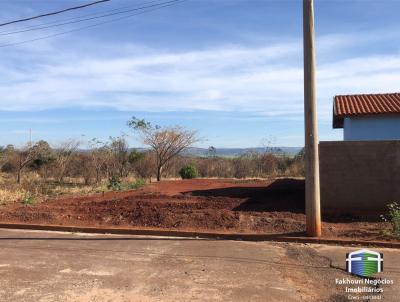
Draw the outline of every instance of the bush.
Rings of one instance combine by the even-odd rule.
[[[154,154],[151,152],[144,152],[146,153],[141,153],[143,156],[131,163],[133,169],[136,175],[144,179],[150,179],[151,182],[151,176],[154,175],[155,169],[155,164],[156,160]]]
[[[242,179],[247,177],[245,176],[250,176],[251,174],[250,168],[248,164],[248,160],[242,156],[241,157],[235,158],[233,161],[234,173],[234,177],[237,178]]]
[[[383,220],[389,222],[392,226],[392,232],[396,237],[400,238],[400,206],[398,203],[394,202],[389,204],[388,205],[388,216],[386,217],[382,215],[381,216]]]
[[[21,201],[22,204],[26,206],[28,205],[32,205],[34,201],[34,197],[31,195],[25,195],[25,196]]]
[[[136,179],[136,181],[132,183],[126,185],[126,189],[137,189],[145,185],[145,180],[140,178],[138,179]]]
[[[9,173],[13,173],[16,172],[17,168],[15,164],[16,163],[10,162],[6,162],[1,168],[1,172]]]
[[[191,179],[196,178],[198,174],[197,170],[195,166],[188,164],[190,165],[186,165],[180,169],[179,173],[182,179]]]
[[[117,176],[114,175],[110,177],[108,181],[107,188],[114,191],[118,190],[118,191],[122,189],[120,178]]]

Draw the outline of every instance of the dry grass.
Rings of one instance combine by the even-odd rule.
[[[16,202],[20,202],[27,197],[33,197],[36,203],[49,198],[52,198],[60,196],[78,196],[107,191],[106,183],[104,182],[99,184],[89,185],[85,185],[83,179],[77,179],[68,178],[64,179],[64,183],[59,183],[52,179],[43,180],[37,173],[26,173],[22,179],[21,184],[17,184],[15,178],[11,174],[0,173],[0,205]]]
[[[28,192],[27,192],[22,189],[17,190],[11,189],[12,190],[8,189],[0,188],[0,204],[2,205],[7,203],[14,202],[22,200],[26,195],[27,197]]]
[[[15,179],[14,179],[7,174],[1,172],[0,177],[0,204],[5,204],[7,203],[16,201],[21,200],[26,196],[27,192],[27,191],[22,188],[15,183]]]
[[[73,195],[71,196],[87,195],[93,193],[97,193],[108,190],[105,185],[100,184],[98,185],[67,185],[59,184],[53,187],[52,186],[51,194],[47,194],[47,196],[52,197],[63,195]]]

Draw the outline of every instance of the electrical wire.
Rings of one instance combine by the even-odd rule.
[[[0,23],[0,26],[4,26],[16,23],[29,21],[31,20],[40,18],[54,15],[73,10],[81,9],[84,8],[98,4],[111,1],[112,0],[101,0],[97,1],[82,5],[78,6],[72,7],[58,11],[47,13],[31,17],[15,20],[3,23]]]
[[[139,12],[118,18],[117,18],[102,22],[100,22],[86,26],[77,28],[70,30],[57,33],[37,38],[22,41],[13,43],[1,44],[0,43],[0,48],[19,45],[37,41],[46,39],[66,34],[83,30],[101,25],[110,23],[129,18],[134,16],[143,14],[157,10],[167,7],[175,5],[181,2],[188,1],[186,0],[173,0],[165,2],[164,2],[160,4],[160,6],[155,7]]]
[[[156,6],[163,3],[159,3],[153,5],[138,7],[131,9],[118,12],[112,13],[111,12],[131,7],[133,6],[127,6],[102,12],[94,13],[78,17],[55,21],[39,25],[24,28],[19,30],[13,31],[8,31],[0,32],[0,36],[4,36],[32,31],[50,28],[55,27],[87,21],[96,19],[103,18],[115,15],[127,13],[133,11]],[[154,0],[149,2],[143,3],[143,5],[148,5],[156,2],[160,2],[160,0]],[[100,14],[104,14],[99,16],[93,17],[88,16],[98,15]]]

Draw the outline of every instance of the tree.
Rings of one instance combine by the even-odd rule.
[[[207,151],[207,157],[211,158],[215,158],[217,155],[217,150],[214,146],[210,146]]]
[[[144,153],[142,152],[140,152],[135,149],[131,151],[128,157],[128,159],[129,163],[134,164],[144,158]]]
[[[120,178],[126,176],[128,160],[128,144],[125,138],[123,137],[110,137],[110,140],[109,149],[112,155],[112,158],[113,174],[117,174]]]
[[[298,160],[304,160],[305,156],[305,149],[304,147],[295,155],[295,159]]]
[[[95,175],[96,183],[100,183],[102,170],[106,165],[107,161],[108,161],[110,152],[109,151],[109,147],[107,143],[103,143],[103,142],[95,138],[94,138],[88,143],[90,150],[90,157],[93,167],[95,171]]]
[[[46,141],[40,141],[32,146],[29,144],[17,152],[13,152],[17,157],[17,183],[21,183],[21,176],[22,172],[27,166],[31,164],[36,160],[49,157],[52,151],[49,145]]]
[[[155,157],[153,153],[148,151],[140,154],[142,154],[142,155],[139,159],[135,160],[133,164],[132,165],[133,169],[137,176],[144,179],[149,179],[150,183],[151,182],[151,178],[154,174],[155,168]]]
[[[68,165],[74,152],[79,148],[80,142],[76,140],[72,139],[71,139],[62,143],[59,147],[57,151],[56,162],[59,172],[58,174],[58,178],[59,182],[62,182]]]
[[[141,134],[141,139],[143,144],[149,146],[154,152],[156,156],[156,171],[157,181],[161,180],[163,169],[170,161],[184,150],[199,140],[196,136],[196,131],[190,131],[180,126],[168,127],[153,126],[150,122],[147,122],[143,119],[138,119],[132,116],[132,119],[127,123],[129,127]]]
[[[1,154],[1,172],[12,173],[17,171],[17,152],[14,146],[10,144],[5,147],[6,148],[3,147]]]
[[[267,152],[263,154],[262,153],[260,160],[261,160],[261,164],[260,162],[263,172],[268,176],[270,176],[276,173],[276,171],[278,168],[279,161],[277,157],[271,153],[267,153]]]

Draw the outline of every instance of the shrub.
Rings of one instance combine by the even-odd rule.
[[[193,165],[189,165],[191,164],[187,165],[186,165],[180,169],[179,173],[182,179],[189,179],[196,178],[198,174],[196,167]]]
[[[122,188],[121,181],[119,177],[114,175],[108,179],[108,181],[107,188],[114,191],[123,189]]]
[[[145,154],[142,152],[136,151],[138,150],[135,150],[131,151],[131,152],[128,157],[128,161],[132,164],[144,158]]]
[[[25,196],[21,201],[22,204],[26,206],[28,205],[32,205],[34,200],[34,197],[31,195],[25,195]]]
[[[1,168],[1,172],[10,173],[12,173],[16,171],[17,169],[16,165],[14,164],[16,163],[10,162],[6,162]]]
[[[156,171],[155,162],[156,160],[154,154],[151,152],[142,153],[143,156],[131,163],[133,169],[136,175],[144,179],[150,179],[151,182],[151,176],[154,175],[155,169]]]
[[[380,215],[384,221],[390,222],[390,223],[392,227],[392,231],[393,235],[400,238],[400,206],[398,203],[394,202],[389,204],[388,205],[388,215],[386,218],[384,215]]]
[[[127,189],[137,189],[145,185],[145,180],[140,178],[138,179],[136,179],[135,182],[131,183],[126,186]]]
[[[248,164],[248,159],[243,156],[236,158],[233,161],[234,173],[234,177],[237,178],[242,179],[247,177],[245,176],[250,176],[251,174],[251,170]]]

